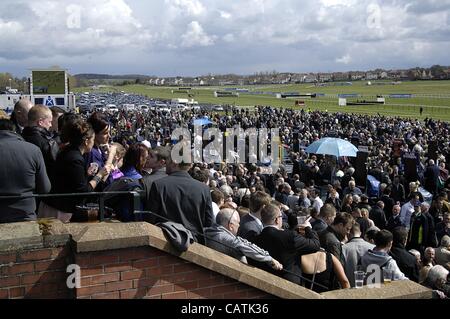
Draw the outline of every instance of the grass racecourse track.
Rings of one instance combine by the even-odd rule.
[[[190,91],[194,99],[200,103],[225,104],[240,106],[268,105],[269,106],[300,109],[301,107],[294,107],[295,100],[303,100],[306,104],[305,109],[338,112],[369,114],[380,114],[390,116],[396,116],[421,119],[428,117],[441,120],[450,121],[450,81],[426,81],[404,82],[394,85],[389,82],[372,81],[372,85],[368,86],[366,81],[358,81],[349,86],[340,86],[335,83],[330,83],[325,86],[314,86],[314,84],[280,85],[240,86],[224,87],[195,87]],[[159,87],[143,85],[128,85],[102,88],[102,91],[121,91],[144,95],[157,99],[188,98],[187,93],[172,93],[178,87]],[[386,105],[338,106],[338,94],[358,94],[358,100],[376,100],[376,95],[382,95],[386,97]],[[295,92],[303,94],[311,93],[326,94],[315,98],[276,99],[274,92]],[[240,97],[228,97],[214,98],[214,91],[223,91],[227,88],[249,89],[249,93],[239,92]],[[411,98],[391,98],[390,95],[411,94]],[[89,91],[89,88],[77,88],[77,92]],[[421,106],[424,110],[421,117],[419,111]],[[347,101],[356,100],[356,98],[352,98]]]

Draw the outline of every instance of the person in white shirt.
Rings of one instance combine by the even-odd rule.
[[[224,194],[219,190],[215,190],[217,189],[211,191],[212,206],[214,217],[215,219],[220,209],[220,207],[224,204],[225,198]]]
[[[402,206],[400,214],[400,219],[402,223],[408,230],[410,229],[410,225],[411,217],[415,210],[414,207],[419,201],[419,197],[418,195],[414,195],[411,199]]]
[[[322,200],[316,190],[312,190],[310,191],[311,197],[312,201],[313,199],[312,206],[314,208],[319,212],[323,205],[324,205]]]

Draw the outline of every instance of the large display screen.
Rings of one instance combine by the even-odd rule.
[[[65,94],[65,71],[32,71],[33,90],[33,94],[37,95],[42,94],[60,95]]]

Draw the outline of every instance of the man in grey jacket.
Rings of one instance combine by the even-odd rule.
[[[0,156],[1,160],[0,171],[0,196],[31,195],[35,193],[41,194],[50,192],[51,185],[47,174],[42,152],[38,147],[25,141],[21,136],[14,132],[15,130],[14,123],[6,119],[0,119]],[[34,198],[31,197],[22,199],[0,200],[0,223],[20,222],[23,221],[36,220],[36,203]]]
[[[400,280],[407,280],[408,278],[402,273],[393,257],[389,256],[389,252],[392,246],[393,242],[393,234],[386,230],[381,230],[376,234],[375,238],[375,242],[376,246],[373,250],[369,250],[361,259],[362,268],[366,271],[369,265],[377,265],[382,269],[391,271],[393,281]]]
[[[350,232],[350,240],[343,246],[342,251],[344,258],[345,262],[344,266],[346,275],[352,287],[355,287],[354,273],[357,269],[360,262],[362,256],[367,253],[370,249],[374,249],[376,246],[368,242],[361,238],[361,234],[360,225],[357,223],[355,223],[352,228]]]
[[[236,235],[238,231],[240,223],[239,213],[235,210],[227,208],[220,210],[216,218],[216,222],[217,224],[205,229],[206,243],[207,246],[239,260],[244,263],[247,263],[247,257],[259,262],[266,263],[275,270],[282,270],[283,266],[276,260],[270,256],[268,252],[240,237]]]

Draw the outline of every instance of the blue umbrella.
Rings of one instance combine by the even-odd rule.
[[[193,122],[194,125],[196,126],[200,126],[212,124],[213,122],[211,121],[207,118],[198,118],[200,119],[195,119]]]
[[[306,148],[305,152],[310,153],[328,155],[333,155],[337,157],[347,156],[348,157],[356,157],[358,150],[354,145],[349,142],[342,139],[337,138],[333,138],[327,137],[314,142]]]

